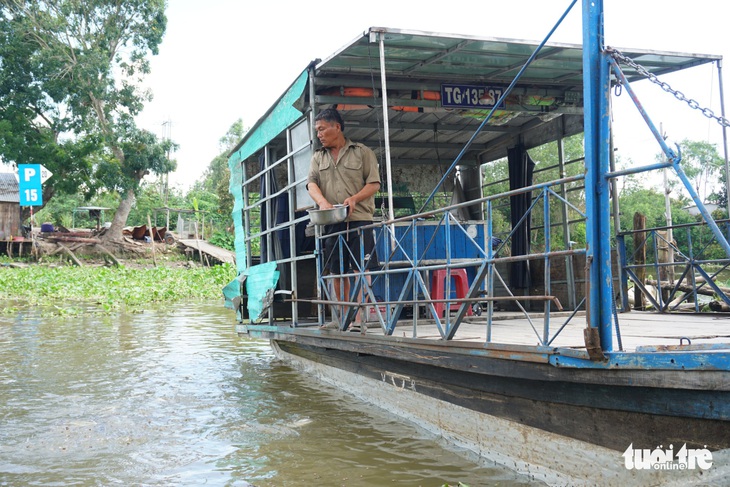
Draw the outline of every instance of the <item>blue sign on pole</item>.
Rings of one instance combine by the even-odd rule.
[[[21,206],[42,206],[42,181],[41,170],[42,166],[39,164],[23,164],[18,166],[19,190],[20,193],[19,202]]]

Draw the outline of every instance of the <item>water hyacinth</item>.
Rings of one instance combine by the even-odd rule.
[[[133,268],[124,266],[118,267],[49,267],[34,265],[20,268],[0,267],[0,301],[3,311],[10,312],[20,306],[40,306],[44,313],[59,314],[73,314],[92,311],[109,312],[123,308],[128,311],[142,310],[147,304],[170,304],[178,302],[222,300],[221,289],[236,276],[235,267],[229,264],[209,267],[195,266]]]

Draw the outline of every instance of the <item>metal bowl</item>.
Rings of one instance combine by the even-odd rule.
[[[311,222],[318,225],[330,225],[342,222],[347,218],[349,206],[339,204],[330,209],[316,210],[308,210]]]

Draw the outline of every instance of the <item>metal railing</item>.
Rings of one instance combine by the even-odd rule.
[[[452,340],[466,316],[478,310],[478,317],[470,319],[471,323],[483,323],[486,327],[487,343],[493,340],[492,327],[495,301],[509,301],[515,303],[542,345],[549,345],[583,305],[585,297],[557,329],[551,329],[551,312],[564,309],[557,297],[552,294],[551,259],[585,255],[585,249],[553,249],[551,210],[555,205],[567,205],[585,219],[584,212],[566,200],[555,190],[565,184],[584,179],[581,174],[430,211],[354,229],[362,245],[365,232],[374,232],[377,250],[382,253],[378,270],[366,270],[364,251],[354,256],[345,244],[347,231],[324,236],[318,226],[316,247],[321,269],[325,269],[324,238],[337,237],[336,250],[342,258],[347,252],[354,264],[351,273],[340,267],[339,273],[318,274],[319,299],[308,300],[319,306],[319,322],[324,323],[325,305],[332,305],[334,316],[343,331],[354,320],[359,310],[370,307],[384,335],[392,335],[399,324],[404,324],[405,311],[409,309],[412,316],[412,335],[418,337],[418,323],[435,324],[442,340]],[[514,228],[502,241],[493,238],[492,215],[493,203],[509,197],[534,191],[531,204],[515,228],[542,208],[542,251],[520,256],[506,255],[515,232]],[[534,295],[516,295],[497,266],[516,262],[542,260],[543,271],[542,282],[543,293]],[[480,203],[486,204],[486,219],[478,222],[459,222],[452,213],[461,207]],[[465,296],[453,297],[450,275],[453,269],[469,270],[469,286]],[[428,275],[445,270],[446,280],[442,296],[434,296]],[[542,302],[543,326],[537,325],[522,303],[530,301]],[[332,285],[335,279],[352,279],[350,296],[335,296]],[[437,310],[437,304],[443,304],[444,317]],[[481,317],[482,304],[486,304],[486,315]]]
[[[712,296],[730,306],[730,298],[717,282],[718,278],[730,265],[730,261],[713,233],[705,222],[694,223],[621,232],[617,237],[617,244],[620,262],[625,278],[621,283],[621,301],[623,310],[628,310],[631,305],[629,297],[629,281],[633,284],[635,293],[639,291],[649,303],[648,307],[660,312],[669,312],[689,308],[698,313],[701,309],[699,295]],[[716,222],[726,236],[730,234],[730,221],[722,220]],[[666,235],[670,229],[674,238],[670,241]],[[629,250],[627,240],[633,244],[633,250]]]

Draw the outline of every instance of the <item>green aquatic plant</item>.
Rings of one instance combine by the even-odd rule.
[[[12,302],[15,308],[20,302],[26,305],[43,307],[43,312],[59,315],[72,315],[87,312],[86,306],[90,305],[100,312],[112,313],[122,308],[129,310],[142,309],[145,305],[222,299],[222,288],[236,276],[235,267],[229,264],[210,267],[170,267],[140,268],[120,267],[57,267],[31,266],[20,268],[0,267],[0,301]],[[3,308],[12,306],[3,304]]]

